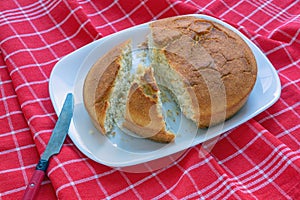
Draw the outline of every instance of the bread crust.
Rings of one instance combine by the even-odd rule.
[[[106,116],[106,113],[109,107],[109,98],[115,84],[115,81],[121,67],[122,53],[123,49],[132,41],[128,40],[121,44],[116,46],[97,61],[92,67],[88,73],[85,79],[83,90],[83,94],[84,104],[91,118],[94,125],[102,134],[106,134],[107,131],[105,129],[104,124]]]
[[[197,122],[199,127],[207,127],[221,122],[235,114],[245,103],[255,83],[257,74],[257,66],[255,58],[252,52],[246,43],[237,34],[223,26],[214,22],[191,16],[184,16],[182,17],[173,17],[160,20],[151,23],[150,25],[152,40],[155,48],[154,53],[163,55],[167,60],[169,66],[180,75],[185,84],[185,87],[190,94],[196,96],[195,100],[192,103],[193,110],[198,110],[191,119]]]

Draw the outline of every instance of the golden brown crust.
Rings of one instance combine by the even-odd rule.
[[[225,119],[230,117],[239,110],[246,101],[249,94],[253,88],[256,80],[257,68],[255,58],[247,44],[235,33],[219,24],[192,16],[186,16],[182,17],[174,17],[161,20],[151,23],[150,27],[154,45],[158,48],[157,53],[163,54],[166,58],[170,67],[174,69],[182,78],[188,91],[196,95],[197,103],[193,102],[194,109],[199,110],[199,116],[193,117],[199,121],[199,127],[205,127],[225,120],[222,114],[226,111]],[[226,95],[226,101],[223,100]]]
[[[131,42],[129,40],[115,47],[98,60],[92,67],[88,73],[85,80],[83,89],[83,93],[84,103],[87,110],[92,119],[95,126],[104,134],[106,133],[104,126],[105,119],[107,110],[109,106],[109,98],[116,78],[121,66],[122,52],[126,46]]]
[[[130,89],[128,98],[126,108],[125,120],[123,124],[123,127],[145,138],[151,139],[158,142],[170,142],[174,140],[175,136],[172,132],[166,131],[165,124],[163,117],[160,112],[158,106],[158,88],[154,78],[153,72],[151,68],[147,68],[142,76],[141,76],[139,81],[133,83]]]

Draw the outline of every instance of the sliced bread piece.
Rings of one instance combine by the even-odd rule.
[[[99,59],[91,68],[86,77],[83,90],[83,97],[85,106],[96,128],[103,134],[110,133],[114,127],[124,116],[126,104],[126,100],[131,83],[132,77],[131,79],[130,71],[132,66],[131,45],[131,41],[127,40],[121,44],[116,46]]]
[[[144,69],[139,73],[141,73],[133,83],[130,88],[129,95],[126,104],[126,112],[123,127],[130,131],[135,133],[141,137],[150,139],[159,142],[168,143],[174,141],[175,135],[171,132],[166,130],[166,127],[163,115],[162,114],[162,104],[160,100],[160,92],[155,79],[152,68],[149,67]]]

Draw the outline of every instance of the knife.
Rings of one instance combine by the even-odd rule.
[[[49,160],[52,156],[59,153],[63,144],[69,129],[70,124],[73,113],[74,101],[72,93],[68,93],[62,109],[49,141],[43,154],[37,165],[34,173],[25,191],[24,195],[22,199],[25,200],[30,200],[34,199],[39,189],[41,183],[44,178],[47,168],[48,168]]]

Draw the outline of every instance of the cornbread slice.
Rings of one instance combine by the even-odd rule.
[[[162,113],[162,105],[160,99],[160,92],[155,80],[152,68],[145,68],[139,73],[141,73],[133,83],[130,88],[129,95],[126,104],[126,109],[125,120],[123,124],[123,127],[131,131],[144,138],[147,138],[159,142],[168,143],[174,141],[175,135],[171,132],[167,131],[164,119]]]
[[[128,40],[123,43],[114,47],[96,62],[89,71],[84,82],[83,93],[84,104],[96,128],[103,134],[110,133],[112,129],[124,116],[127,96],[132,80],[130,73],[132,66],[131,45],[131,41]]]
[[[241,39],[239,35],[217,23],[191,16],[183,16],[167,18],[150,23],[151,32],[148,39],[148,45],[155,76],[159,84],[166,85],[172,92],[177,97],[177,101],[184,115],[195,122],[200,127],[207,127],[221,122],[227,119],[236,113],[245,103],[255,83],[257,74],[257,68],[255,58],[247,44]]]

